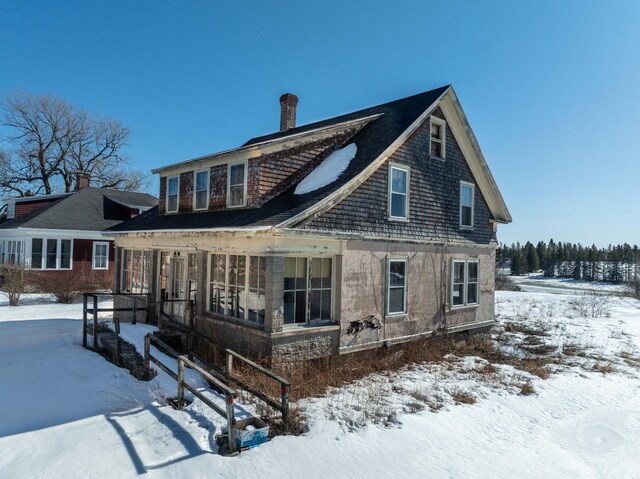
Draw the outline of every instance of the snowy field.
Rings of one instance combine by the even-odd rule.
[[[463,344],[443,361],[414,365],[392,374],[378,374],[298,404],[308,415],[309,431],[300,437],[282,436],[232,459],[218,455],[214,439],[223,422],[197,401],[179,412],[163,404],[163,395],[175,395],[175,384],[163,373],[149,383],[140,382],[98,355],[81,347],[81,305],[57,305],[45,296],[28,295],[21,306],[12,309],[0,294],[0,478],[66,478],[189,477],[382,478],[387,477],[446,478],[640,478],[640,302],[628,298],[612,297],[600,318],[583,317],[579,312],[583,285],[571,284],[569,290],[556,280],[548,286],[553,292],[497,292],[497,325],[490,339],[484,340],[496,349],[488,356],[486,343],[472,356],[473,344]],[[152,326],[123,324],[123,335],[138,346]],[[237,407],[238,417],[253,412]],[[542,288],[545,280],[534,279]]]

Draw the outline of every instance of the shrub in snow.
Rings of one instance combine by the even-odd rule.
[[[21,295],[25,292],[26,287],[24,275],[24,266],[17,264],[5,264],[0,270],[0,284],[3,290],[7,293],[9,300],[9,304],[12,306],[17,306]]]
[[[352,143],[332,153],[317,167],[306,177],[299,183],[295,190],[294,194],[299,195],[305,194],[325,186],[333,182],[342,174],[356,154],[357,150],[356,144]]]
[[[589,291],[577,296],[569,302],[570,308],[576,312],[582,317],[588,317],[597,318],[610,315],[610,311],[614,301],[613,296],[608,293],[596,291]]]

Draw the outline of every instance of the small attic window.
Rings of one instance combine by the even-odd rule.
[[[433,116],[431,116],[430,125],[430,156],[439,159],[444,159],[446,154],[446,122],[443,120]]]
[[[7,203],[7,217],[8,219],[12,219],[15,218],[15,202],[11,201],[12,202]]]

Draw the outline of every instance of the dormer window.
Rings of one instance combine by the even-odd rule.
[[[432,116],[430,123],[430,156],[439,159],[444,159],[446,152],[446,122],[438,118]]]
[[[7,204],[7,217],[8,219],[12,219],[15,218],[15,202],[12,201]]]
[[[409,169],[403,167],[392,165],[389,171],[389,219],[394,220],[408,220],[409,191]]]
[[[240,163],[230,164],[228,167],[228,178],[227,201],[228,207],[241,207],[246,205],[247,181],[247,162],[242,162]]]
[[[460,184],[460,227],[465,228],[473,228],[474,210],[474,195],[475,187],[474,183],[462,182]]]
[[[209,190],[209,170],[204,170],[195,173],[195,177],[194,184],[195,182],[194,201],[194,210],[204,210],[208,208]]]
[[[177,212],[179,205],[179,176],[167,177],[167,197],[166,212]]]

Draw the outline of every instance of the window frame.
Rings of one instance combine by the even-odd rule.
[[[434,159],[445,160],[446,158],[446,120],[431,115],[430,118],[429,145],[429,156]],[[440,139],[434,139],[432,135],[433,127],[434,124],[436,124],[440,127],[441,137]],[[442,155],[438,156],[434,154],[432,144],[434,141],[441,144],[441,151]]]
[[[194,171],[193,184],[193,211],[201,211],[208,210],[209,206],[210,186],[210,169],[202,169]],[[205,190],[198,190],[197,187],[198,186],[197,179],[198,175],[203,173],[207,176],[206,187],[206,197],[205,206],[200,208],[197,207],[197,192]]]
[[[145,295],[151,292],[152,279],[153,273],[152,269],[153,255],[153,250],[148,250],[133,248],[121,248],[118,268],[119,282],[119,292],[124,293]],[[140,253],[140,271],[136,270],[133,259],[136,252]],[[134,273],[139,273],[139,282],[140,284],[139,291],[134,291]],[[128,251],[131,256],[131,269],[126,269],[126,264],[125,257]],[[130,273],[130,287],[127,291],[127,285],[124,280],[126,270]]]
[[[450,309],[473,308],[478,307],[480,303],[479,278],[480,270],[480,260],[473,258],[459,259],[453,258],[451,262],[450,293],[450,299],[449,301]],[[463,284],[463,300],[462,304],[456,305],[453,304],[454,282],[455,267],[456,263],[463,263],[464,267],[463,282],[454,284]],[[470,284],[476,284],[476,301],[472,303],[468,301],[469,273],[469,264],[477,264],[477,276],[476,281]]]
[[[246,207],[247,203],[248,177],[248,160],[242,160],[227,164],[227,202],[227,208],[239,208]],[[243,200],[242,204],[234,205],[231,204],[231,186],[239,186],[237,185],[231,185],[231,168],[238,165],[243,165],[244,169],[243,182]]]
[[[284,257],[284,260],[289,259],[302,259],[306,260],[306,273],[305,296],[306,300],[305,321],[299,322],[285,323],[283,314],[283,329],[306,327],[321,326],[333,324],[335,320],[336,289],[335,270],[335,257],[331,256],[313,255],[290,255]],[[330,289],[331,294],[330,311],[330,319],[311,319],[311,291],[323,291]],[[330,277],[330,288],[321,287],[319,288],[312,288],[311,284],[313,259],[330,260],[330,266],[331,270]],[[284,292],[301,291],[301,289],[296,288],[292,290],[285,290],[283,285],[283,306],[284,304]],[[324,261],[320,263],[323,265]]]
[[[166,213],[175,213],[179,212],[180,200],[180,175],[172,175],[166,177],[166,192],[165,209]],[[176,206],[175,210],[169,210],[169,200],[170,196],[170,182],[172,179],[176,179],[177,185],[176,202]]]
[[[461,180],[459,190],[459,227],[462,229],[470,229],[470,230],[474,228],[475,212],[475,184],[467,181]],[[463,205],[462,200],[463,196],[462,193],[464,188],[469,187],[471,190],[471,213],[470,224],[468,225],[463,224],[463,207],[469,207]]]
[[[386,265],[386,297],[385,316],[390,317],[406,315],[407,313],[408,297],[408,257],[404,256],[391,256],[387,258]],[[403,307],[402,311],[390,311],[390,295],[392,286],[391,285],[391,263],[400,262],[404,263],[404,285],[402,286],[403,292]],[[397,286],[392,287],[395,289],[400,288]]]
[[[13,201],[9,201],[7,204],[7,219],[14,219],[15,217],[16,208],[16,204],[15,200]]]
[[[92,251],[92,270],[109,270],[109,246],[110,246],[109,242],[101,241],[94,241]],[[106,246],[106,250],[105,265],[104,267],[96,267],[96,258],[97,257],[96,252],[97,246]]]
[[[410,180],[411,176],[410,167],[394,163],[390,163],[388,173],[388,220],[393,221],[409,221],[410,190]],[[392,200],[394,192],[392,184],[393,182],[393,169],[405,172],[406,174],[406,192],[404,193],[405,199],[405,216],[394,216],[392,213]],[[404,194],[402,193],[394,193],[397,194]]]

